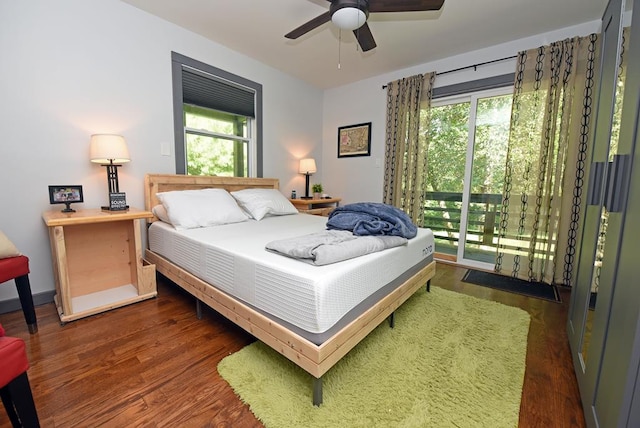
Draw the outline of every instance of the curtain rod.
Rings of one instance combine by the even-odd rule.
[[[513,56],[511,56],[493,60],[474,64],[467,66],[454,69],[436,73],[436,76],[455,72],[460,71],[467,69],[473,68],[475,72],[477,67],[493,63],[500,62],[508,60],[517,58],[517,54]],[[388,85],[383,85],[381,89],[386,89]]]

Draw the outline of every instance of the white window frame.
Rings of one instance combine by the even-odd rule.
[[[444,97],[432,100],[431,104],[431,108],[443,107],[443,106],[466,102],[470,103],[469,122],[469,126],[465,164],[464,181],[462,195],[460,225],[457,251],[456,258],[456,263],[472,268],[488,270],[493,270],[494,264],[477,261],[464,258],[464,254],[467,230],[467,224],[469,212],[469,198],[471,183],[472,165],[474,149],[477,105],[479,99],[513,94],[514,89],[512,85],[498,88],[474,91],[466,94],[461,94]]]

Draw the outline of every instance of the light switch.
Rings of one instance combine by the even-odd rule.
[[[164,156],[171,156],[171,152],[169,143],[167,143],[163,142],[162,144],[161,142],[161,155]]]

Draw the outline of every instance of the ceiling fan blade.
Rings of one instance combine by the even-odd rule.
[[[365,52],[375,48],[377,46],[370,29],[366,21],[361,27],[353,31],[363,52]]]
[[[331,15],[329,11],[328,11],[315,18],[303,24],[297,28],[285,35],[286,38],[292,39],[296,39],[301,36],[325,23],[331,21]]]
[[[445,0],[369,0],[369,13],[382,12],[399,12],[422,11],[426,11],[439,10],[442,6]]]

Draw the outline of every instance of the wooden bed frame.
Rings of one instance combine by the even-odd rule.
[[[412,295],[425,284],[429,290],[430,280],[435,274],[435,260],[430,263],[385,297],[319,346],[309,341],[279,324],[240,301],[196,277],[159,255],[147,249],[145,253],[145,259],[148,263],[155,264],[157,270],[189,293],[215,310],[299,366],[313,376],[313,405],[322,404],[322,376],[346,354],[388,317],[393,321],[393,312]],[[156,194],[160,192],[179,190],[211,188],[222,188],[232,191],[248,188],[260,188],[279,189],[279,183],[277,179],[147,174],[145,178],[145,209],[150,210],[159,203]],[[156,221],[155,217],[148,221]]]

